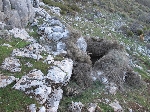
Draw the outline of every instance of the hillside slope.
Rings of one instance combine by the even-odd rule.
[[[109,112],[127,111],[132,112],[150,112],[150,106],[150,53],[150,0],[84,0],[44,0],[40,3],[38,0],[32,1],[19,1],[21,4],[14,5],[15,1],[11,0],[0,0],[0,51],[0,62],[1,66],[0,73],[0,112],[27,112],[47,112]],[[23,11],[27,9],[27,13]],[[23,13],[19,12],[20,9]],[[11,14],[16,16],[10,16]],[[9,18],[5,17],[9,15]]]

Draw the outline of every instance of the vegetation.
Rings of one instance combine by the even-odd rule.
[[[36,104],[37,104],[36,100],[32,98],[28,98],[30,97],[28,96],[22,92],[17,90],[13,89],[12,88],[14,84],[13,82],[12,84],[8,86],[5,88],[1,88],[0,91],[0,112],[15,112],[13,111],[17,112],[15,111],[21,112],[25,112],[27,107],[28,106],[33,103]]]
[[[61,10],[61,14],[65,14],[69,13],[74,14],[76,12],[80,12],[80,9],[77,5],[73,4],[64,4],[59,2],[55,2],[50,0],[43,0],[43,2],[51,6],[55,6],[60,8]]]
[[[93,5],[89,2],[84,3],[84,8],[82,12],[79,4],[83,0],[74,0],[76,1],[68,0],[64,0],[64,3],[56,2],[49,0],[43,0],[43,2],[51,6],[56,6],[61,8],[62,19],[68,24],[79,31],[81,31],[82,35],[86,37],[90,36],[97,37],[119,41],[125,48],[129,55],[130,61],[133,61],[133,67],[135,72],[138,72],[146,83],[150,83],[150,74],[148,71],[150,68],[150,61],[148,56],[143,52],[138,49],[145,47],[146,42],[140,41],[139,36],[142,34],[146,35],[150,31],[149,20],[150,5],[149,0],[121,0],[123,1],[115,0],[101,0],[98,4],[94,3]],[[111,112],[114,110],[108,105],[116,99],[118,101],[125,111],[130,111],[127,109],[131,108],[135,111],[143,112],[145,111],[150,112],[150,97],[149,99],[150,93],[150,86],[139,88],[128,87],[126,84],[126,90],[122,91],[118,91],[116,95],[112,95],[104,91],[104,85],[96,81],[91,87],[85,90],[81,90],[78,95],[73,95],[67,96],[64,89],[64,95],[61,101],[58,112],[66,112],[68,106],[72,101],[76,102],[80,101],[86,105],[89,103],[97,103],[100,108],[105,112]],[[4,88],[0,89],[0,112],[25,111],[26,106],[32,103],[36,103],[37,102],[27,96],[23,93],[19,91],[12,89],[14,83]],[[51,65],[44,64],[42,59],[38,61],[33,59],[28,58],[16,57],[20,60],[22,67],[21,73],[11,73],[5,70],[0,70],[4,75],[14,75],[19,78],[26,74],[33,69],[40,69],[46,75],[48,70]],[[0,46],[0,59],[0,63],[2,63],[6,57],[10,56],[13,49],[16,48],[23,48],[30,43],[24,41],[20,39],[12,38],[9,41],[0,37],[0,45],[4,43],[9,44],[13,47]],[[37,27],[32,27],[33,32],[29,32],[29,35],[37,39],[40,37],[37,33]],[[143,26],[141,29],[136,29],[136,32],[133,31],[131,25],[136,22]],[[74,14],[79,11],[78,16],[81,17],[81,21],[77,21],[72,15],[76,15]],[[126,23],[121,28],[117,28],[120,26],[115,26],[118,22],[122,21]],[[64,58],[61,56],[57,56],[53,58],[56,61],[60,61]],[[30,62],[33,66],[31,67],[27,67],[26,62]],[[102,16],[95,18],[96,13],[101,13]],[[39,18],[39,25],[44,22]],[[42,53],[43,56],[47,55],[46,53]],[[75,82],[70,82],[69,86]],[[70,19],[67,18],[69,14]],[[139,65],[135,67],[134,65]],[[86,10],[86,12],[83,11]]]

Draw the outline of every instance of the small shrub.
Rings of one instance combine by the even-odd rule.
[[[132,37],[134,35],[132,31],[128,30],[127,30],[126,34],[128,35],[126,36]]]

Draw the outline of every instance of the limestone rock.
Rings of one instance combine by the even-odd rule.
[[[73,102],[72,100],[72,103],[69,107],[69,112],[81,112],[82,108],[84,105],[80,102]]]
[[[31,44],[27,46],[25,47],[27,48],[14,49],[12,53],[12,56],[16,56],[27,57],[31,58],[36,59],[38,60],[44,58],[39,54],[43,51],[45,51],[45,48],[39,44],[38,43],[35,43]]]
[[[54,59],[52,55],[48,55],[46,59],[45,61],[44,59],[44,63],[45,63],[49,64],[54,63]]]
[[[114,102],[110,104],[109,104],[114,110],[114,112],[123,112],[123,108],[122,108],[117,100],[114,101],[116,102]]]
[[[43,106],[41,107],[40,107],[38,112],[46,112],[46,108]]]
[[[29,106],[29,110],[28,111],[32,112],[36,112],[36,110],[37,108],[35,104],[30,104]]]
[[[88,112],[95,112],[97,105],[96,103],[90,103],[88,107]]]
[[[0,0],[0,12],[3,11],[3,4],[2,0]]]
[[[32,94],[39,103],[41,104],[45,103],[46,99],[47,101],[48,96],[51,92],[51,88],[50,85],[46,85],[44,78],[44,74],[39,70],[33,69],[35,70],[33,70],[28,74],[22,77],[13,87],[13,88],[24,91],[27,94]]]
[[[61,40],[61,39],[65,39],[68,38],[69,31],[68,31],[64,25],[62,25],[62,24],[58,19],[54,18],[47,18],[47,20],[38,28],[38,32],[40,35],[44,35],[44,37],[45,37],[51,41],[57,42]]]
[[[10,44],[5,44],[5,43],[1,46],[12,47]]]
[[[53,13],[58,15],[58,16],[62,15],[60,13],[61,9],[58,7],[51,6],[49,7],[52,12]]]
[[[32,2],[33,7],[38,8],[39,6],[39,0],[31,0],[31,4]]]
[[[15,81],[17,79],[13,76],[5,76],[0,74],[0,88],[6,87],[8,85]]]
[[[47,76],[48,79],[53,81],[53,82],[57,84],[58,83],[64,85],[66,85],[69,81],[72,73],[73,65],[73,61],[70,59],[64,59],[66,60],[62,60],[60,63],[60,61],[54,62],[54,65],[57,65],[55,66],[53,66],[52,69],[49,70]]]
[[[63,90],[60,88],[56,88],[58,89],[54,89],[52,94],[49,95],[49,97],[46,102],[45,105],[47,108],[47,112],[57,112],[58,107],[61,99],[62,99]]]
[[[1,3],[0,6],[0,10],[3,10],[4,11],[4,16],[6,17],[2,20],[8,25],[10,25],[14,27],[18,27],[20,28],[24,27],[29,23],[27,22],[32,22],[35,15],[35,13],[33,7],[31,3],[31,0],[3,0],[3,1],[1,0],[0,3]],[[3,9],[2,8],[3,6]]]
[[[80,37],[77,41],[77,45],[79,49],[85,52],[86,52],[87,48],[87,44],[84,38],[82,37]]]
[[[26,31],[25,29],[12,28],[14,29],[8,31],[10,32],[10,33],[14,35],[15,38],[19,38],[23,40],[25,40],[29,42],[35,42],[35,40],[31,37],[29,35]]]
[[[5,58],[4,62],[2,63],[1,68],[4,68],[2,69],[8,70],[12,72],[20,72],[21,70],[20,66],[21,66],[19,59],[17,59],[13,57],[7,57],[9,58]]]

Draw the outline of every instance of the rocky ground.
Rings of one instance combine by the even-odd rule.
[[[149,84],[150,80],[149,41],[150,37],[149,33],[150,29],[149,24],[150,20],[149,16],[150,6],[148,5],[149,1],[141,1],[137,0],[133,1],[125,0],[123,2],[117,1],[103,1],[94,0],[90,1],[78,0],[74,1],[64,0],[45,0],[41,1],[37,0],[0,0],[0,58],[1,67],[0,72],[0,112],[10,112],[14,111],[25,112],[73,112],[119,112],[123,111],[136,112],[149,112],[150,98],[150,88]],[[130,11],[126,9],[127,5]]]

